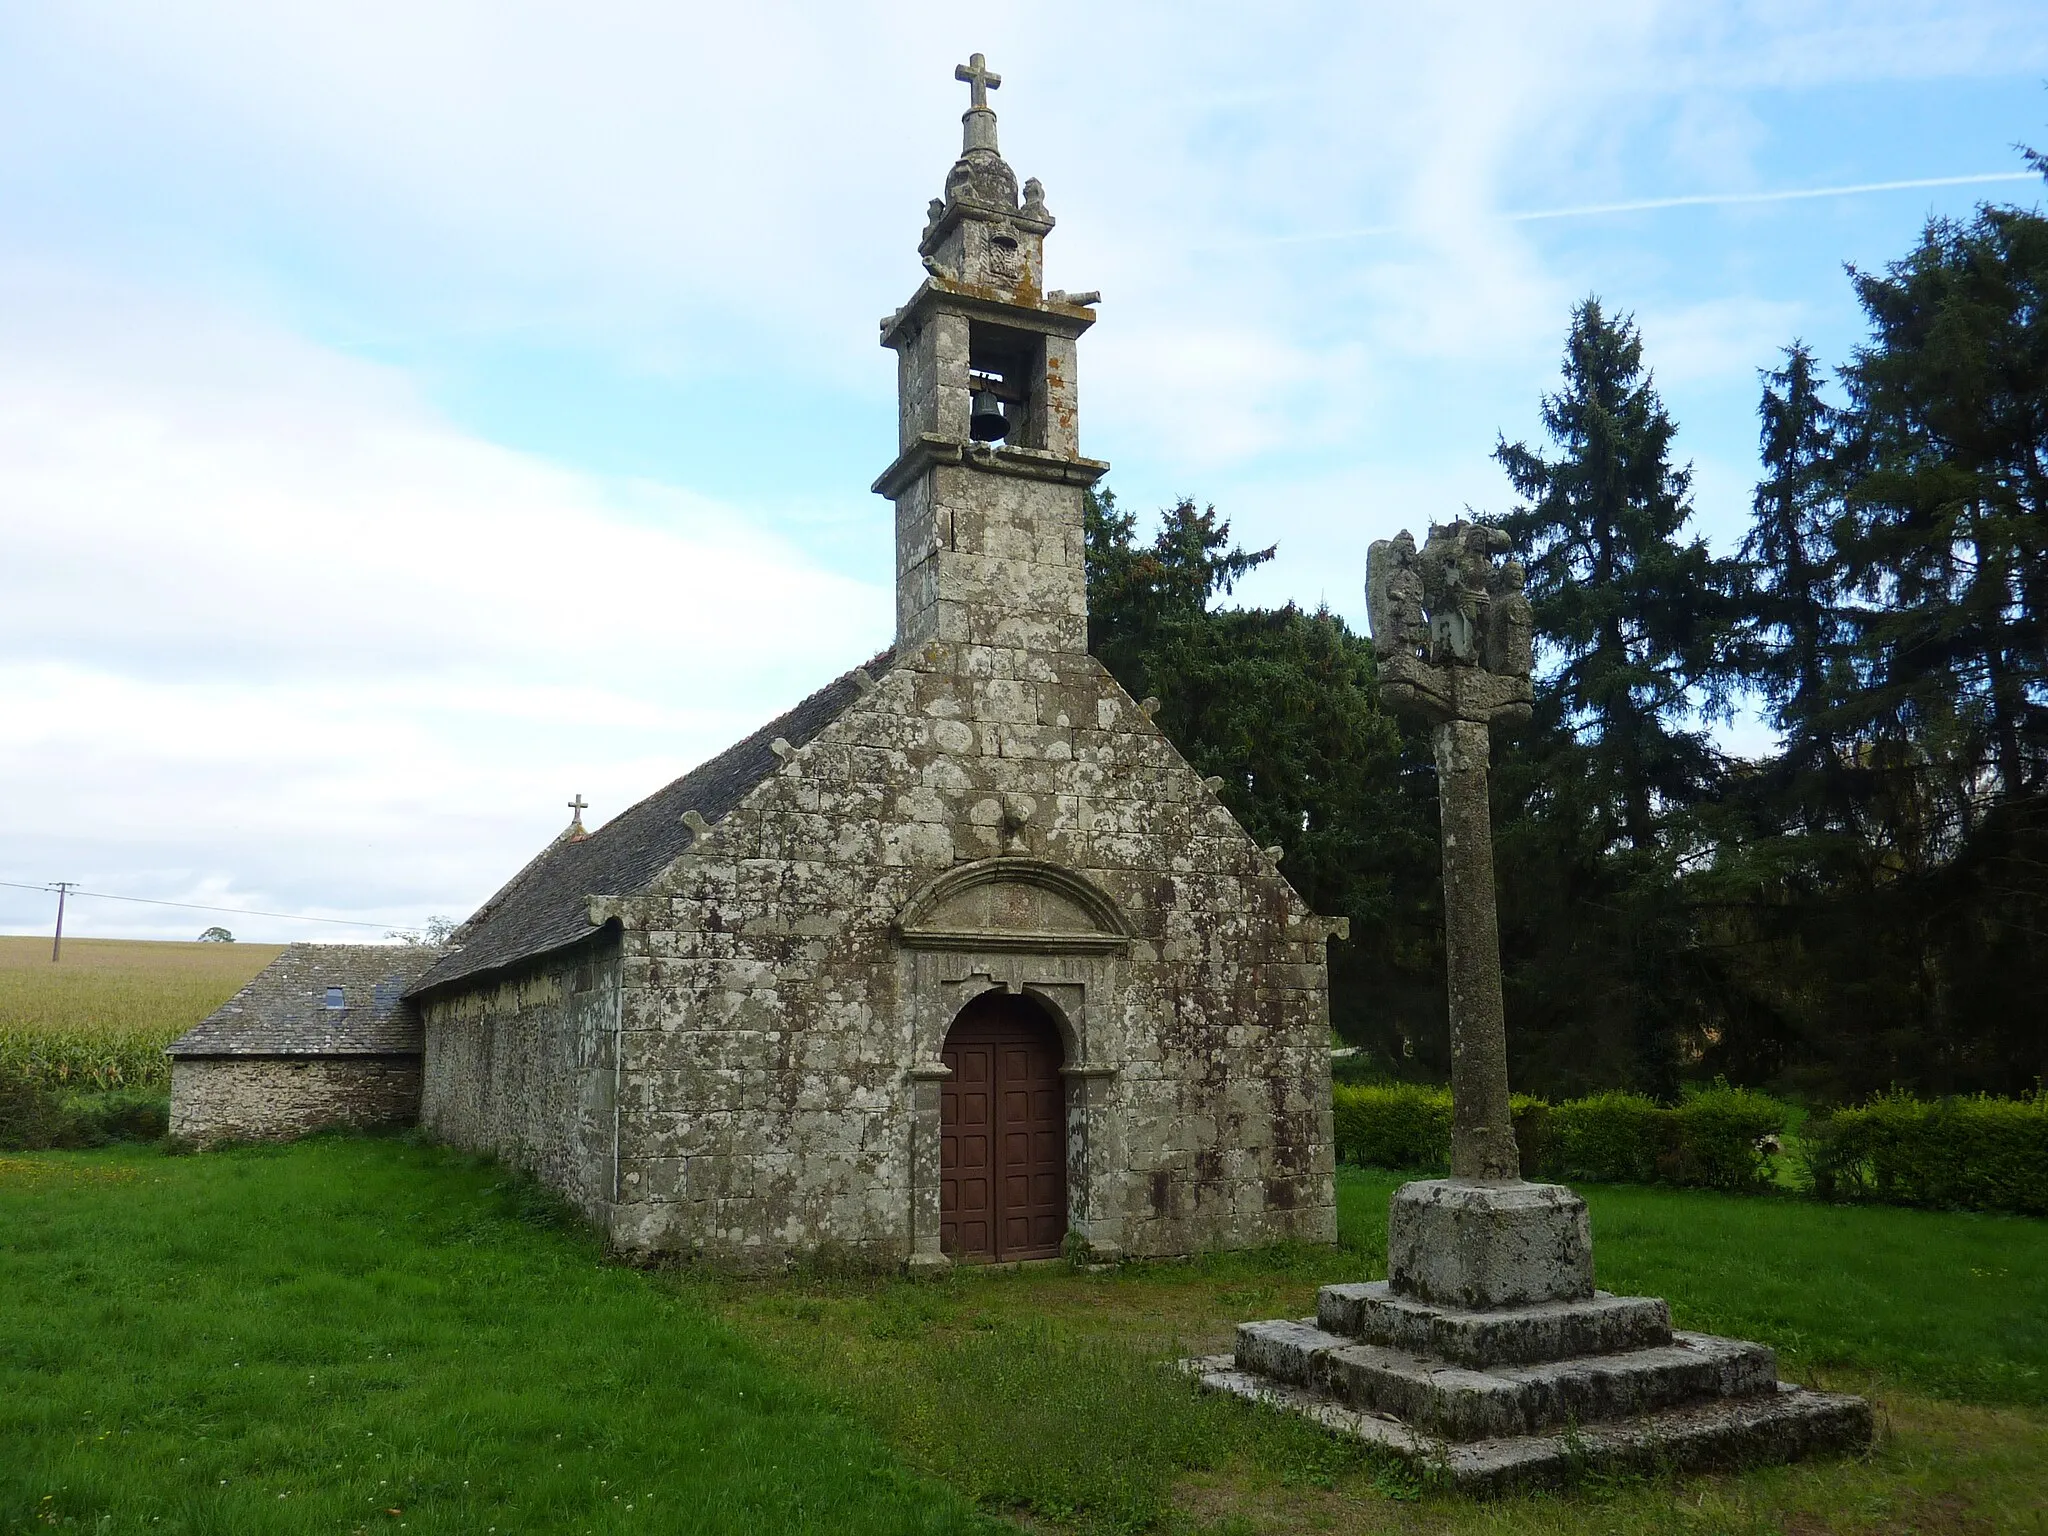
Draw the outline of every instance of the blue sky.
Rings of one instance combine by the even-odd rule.
[[[2015,140],[2048,146],[2048,35],[2035,4],[1030,6],[359,3],[324,8],[196,0],[173,7],[0,2],[0,801],[0,879],[395,924],[469,909],[559,827],[575,790],[607,817],[889,639],[889,508],[866,489],[891,452],[894,372],[874,324],[913,289],[922,213],[958,146],[958,59],[988,54],[1007,158],[1048,189],[1050,281],[1106,295],[1081,363],[1084,444],[1128,506],[1187,494],[1217,503],[1246,542],[1281,546],[1243,600],[1326,602],[1361,625],[1364,546],[1398,528],[1509,502],[1491,447],[1535,432],[1572,303],[1590,292],[1635,315],[1696,479],[1700,528],[1724,546],[1738,539],[1754,474],[1756,375],[1796,335],[1839,362],[1862,334],[1844,267],[1903,255],[1928,216],[2042,197],[2038,178],[1793,198],[1775,193],[2020,173]],[[76,931],[179,938],[206,924],[202,915],[83,901]],[[0,931],[41,928],[46,900],[0,886]],[[274,920],[225,920],[246,938],[347,933]]]

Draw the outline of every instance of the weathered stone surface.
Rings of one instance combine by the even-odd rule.
[[[1070,1236],[1096,1256],[1162,1255],[1291,1239],[1329,1242],[1335,1233],[1325,945],[1333,926],[1315,915],[1151,718],[1086,651],[1084,491],[1108,466],[1080,456],[1075,342],[1094,320],[1086,305],[1041,292],[1041,240],[1053,224],[1032,182],[1019,200],[995,149],[993,113],[974,108],[962,164],[925,233],[928,281],[882,327],[899,363],[899,454],[875,485],[896,503],[897,629],[894,650],[813,697],[703,782],[717,796],[671,813],[672,858],[608,861],[609,825],[557,855],[555,869],[632,868],[632,881],[574,891],[573,913],[534,910],[549,867],[507,889],[503,911],[464,942],[491,967],[456,961],[423,984],[428,1037],[426,1122],[440,1134],[534,1169],[604,1221],[616,1246],[766,1268],[824,1247],[884,1265],[940,1266],[942,1052],[952,1020],[978,995],[1000,987],[1037,1003],[1061,1040]],[[604,951],[606,970],[588,1007],[572,995],[567,934]],[[969,440],[972,395],[998,392],[1009,433],[1000,445]]]
[[[1514,1179],[1520,1171],[1509,1102],[1488,790],[1489,725],[1528,717],[1531,697],[1531,618],[1518,562],[1495,566],[1492,557],[1510,547],[1506,533],[1487,524],[1458,521],[1432,529],[1419,555],[1409,532],[1372,544],[1368,556],[1367,602],[1384,695],[1390,703],[1432,725],[1441,810],[1453,1115],[1451,1172],[1465,1179]]]
[[[1218,1355],[1182,1362],[1204,1388],[1299,1413],[1330,1430],[1394,1453],[1465,1492],[1481,1495],[1565,1485],[1588,1472],[1688,1472],[1735,1469],[1861,1451],[1869,1445],[1874,1430],[1870,1405],[1861,1398],[1819,1393],[1784,1382],[1768,1393],[1685,1404],[1628,1419],[1573,1427],[1571,1432],[1450,1443],[1386,1416],[1350,1408],[1311,1388],[1239,1368],[1231,1355]]]
[[[1594,1292],[1590,1226],[1584,1202],[1566,1187],[1509,1181],[1473,1181],[1455,1178],[1409,1182],[1396,1191],[1389,1208],[1388,1279],[1394,1293],[1462,1310],[1481,1310],[1590,1299]]]
[[[1318,1296],[1318,1325],[1332,1333],[1471,1366],[1535,1363],[1669,1345],[1672,1335],[1667,1303],[1658,1298],[1617,1296],[1597,1291],[1587,1300],[1540,1303],[1523,1307],[1477,1311],[1447,1308],[1396,1294],[1385,1281],[1324,1286]]]
[[[1238,1331],[1237,1367],[1316,1389],[1354,1409],[1390,1414],[1420,1431],[1458,1441],[1536,1433],[1565,1425],[1632,1417],[1697,1399],[1742,1397],[1771,1390],[1776,1381],[1774,1354],[1764,1346],[1701,1334],[1674,1333],[1668,1345],[1620,1353],[1481,1370],[1380,1345],[1358,1343],[1308,1324],[1279,1321],[1242,1325]]]
[[[1482,1371],[1375,1345],[1351,1344],[1330,1353],[1322,1363],[1321,1386],[1352,1407],[1390,1413],[1429,1432],[1460,1441],[1535,1433],[1581,1423],[1625,1418],[1708,1397],[1740,1397],[1770,1390],[1775,1382],[1774,1356],[1763,1345],[1675,1332],[1671,1346]]]
[[[279,1140],[338,1126],[365,1128],[412,1123],[419,1113],[422,1068],[418,1054],[388,1057],[229,1057],[173,1060],[169,1129],[171,1135],[203,1144],[225,1140]]]
[[[590,1219],[605,1220],[615,1197],[615,1101],[621,969],[616,939],[571,950],[522,975],[427,1000],[425,1071],[419,1114],[423,1127],[457,1146],[491,1153],[555,1186]]]

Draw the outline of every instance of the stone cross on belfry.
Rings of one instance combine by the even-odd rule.
[[[1488,791],[1491,723],[1528,719],[1532,700],[1533,623],[1520,563],[1492,559],[1510,546],[1505,532],[1483,524],[1456,521],[1432,528],[1420,552],[1408,531],[1369,546],[1367,579],[1368,612],[1383,694],[1396,708],[1431,723],[1440,785],[1453,1105],[1452,1173],[1457,1179],[1518,1180],[1519,1160],[1510,1114]]]
[[[985,56],[978,52],[971,55],[968,63],[956,66],[955,75],[956,80],[969,83],[971,91],[970,110],[988,108],[987,90],[999,88],[1002,82],[1001,76],[986,69]]]

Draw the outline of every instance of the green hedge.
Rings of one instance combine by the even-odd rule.
[[[1334,1120],[1337,1157],[1345,1162],[1405,1169],[1442,1171],[1448,1167],[1451,1101],[1448,1091],[1406,1084],[1338,1084],[1334,1085]]]
[[[1822,1198],[2048,1215],[2048,1097],[2039,1092],[2020,1099],[1973,1097],[1925,1101],[1889,1094],[1860,1107],[1811,1118],[1802,1130],[1800,1153],[1811,1189]]]
[[[45,1084],[0,1071],[0,1150],[12,1151],[99,1146],[118,1141],[152,1141],[168,1132],[168,1096],[160,1091],[134,1089],[67,1095],[54,1092]]]
[[[1757,1143],[1784,1130],[1788,1116],[1786,1107],[1758,1093],[1718,1087],[1691,1094],[1677,1107],[1664,1107],[1641,1095],[1613,1092],[1555,1105],[1520,1095],[1513,1100],[1514,1121],[1525,1177],[1605,1181],[1657,1182],[1725,1189],[1754,1189],[1772,1181],[1771,1155]],[[1408,1169],[1442,1171],[1449,1165],[1451,1106],[1448,1090],[1409,1084],[1338,1085],[1334,1088],[1337,1155],[1345,1161]]]

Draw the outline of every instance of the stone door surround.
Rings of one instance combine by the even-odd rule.
[[[975,999],[991,992],[1009,993],[1038,1007],[1057,1035],[1064,1088],[1067,1216],[1060,1237],[1074,1231],[1098,1254],[1112,1257],[1122,1249],[1117,1192],[1108,1187],[1122,1166],[1123,1132],[1113,1105],[1121,1045],[1113,1036],[1114,1002],[1135,931],[1114,900],[1078,872],[1034,857],[1007,855],[957,866],[933,879],[906,904],[894,925],[901,993],[909,1016],[914,1055],[906,1073],[913,1099],[908,1263],[913,1269],[942,1268],[951,1262],[942,1245],[942,1091],[954,1074],[943,1055],[954,1022]]]

